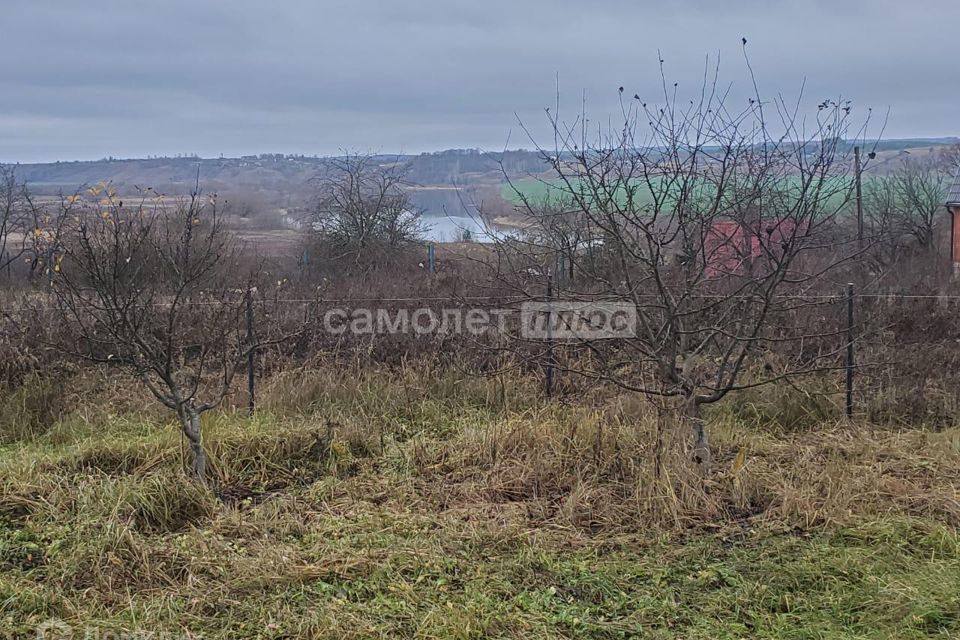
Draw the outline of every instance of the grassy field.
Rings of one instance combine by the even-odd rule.
[[[526,178],[503,184],[501,188],[501,195],[506,201],[516,205],[522,205],[525,199],[531,206],[535,206],[539,203],[547,202],[555,204],[569,199],[569,188],[560,179],[548,179]],[[832,195],[824,195],[821,205],[826,207],[839,208],[843,206],[852,192],[846,187],[841,188],[841,182],[824,185],[825,191],[830,191]],[[634,206],[641,207],[653,204],[653,200],[647,188],[641,186],[636,196],[638,200]],[[800,190],[800,183],[791,179],[788,182],[790,189]],[[626,203],[626,194],[621,193],[617,198]],[[707,186],[704,190],[709,193],[715,193]],[[806,198],[811,198],[813,194],[807,194]],[[642,181],[638,180],[639,185],[643,185]],[[663,197],[662,192],[659,197]]]
[[[206,442],[222,481],[215,495],[189,482],[181,471],[182,444],[174,425],[130,383],[90,376],[74,382],[55,420],[49,410],[59,386],[36,384],[0,399],[0,423],[8,427],[0,454],[0,628],[11,637],[34,637],[36,626],[54,618],[81,633],[163,632],[212,638],[894,638],[957,637],[960,633],[960,430],[892,432],[826,422],[793,434],[744,424],[731,406],[710,415],[718,464],[711,477],[702,482],[678,455],[665,455],[659,475],[652,461],[657,421],[648,404],[632,396],[599,395],[544,404],[530,381],[473,379],[414,367],[399,372],[306,370],[269,379],[256,419],[228,409],[206,417]],[[680,449],[669,427],[670,451]]]

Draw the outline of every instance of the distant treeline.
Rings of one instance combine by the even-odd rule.
[[[328,157],[265,153],[234,158],[203,158],[193,155],[131,159],[106,158],[93,161],[68,161],[18,165],[17,176],[32,185],[37,193],[111,181],[119,188],[141,185],[177,192],[176,186],[190,186],[196,181],[199,168],[201,184],[218,188],[241,185],[245,188],[274,190],[303,187],[322,168]],[[478,181],[489,182],[506,174],[515,179],[543,174],[549,169],[540,152],[527,150],[487,152],[476,149],[454,149],[413,155],[385,155],[375,156],[383,163],[407,163],[409,182],[421,185],[465,186]],[[960,143],[958,138],[886,140],[863,144],[865,150],[894,151],[913,148],[936,147]]]
[[[92,161],[70,161],[18,165],[16,174],[41,192],[111,181],[118,187],[140,185],[163,189],[178,185],[193,185],[199,169],[201,183],[208,185],[242,185],[246,188],[264,188],[301,187],[320,170],[327,158],[312,156],[276,154],[260,154],[229,158],[200,158],[196,156],[156,157],[141,159],[124,159],[108,158]],[[503,169],[513,176],[520,177],[545,171],[546,167],[537,152],[521,150],[489,153],[471,150],[451,150],[413,155],[382,155],[376,157],[384,163],[403,163],[409,166],[408,179],[417,185],[446,185],[470,183],[480,176],[497,177]]]

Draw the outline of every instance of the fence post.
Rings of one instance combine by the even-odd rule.
[[[553,344],[552,315],[553,279],[553,275],[548,271],[547,275],[546,292],[547,313],[546,322],[547,358],[545,369],[545,393],[548,398],[552,396],[554,385],[554,364],[553,359],[554,355]]]
[[[428,270],[430,274],[435,273],[436,269],[435,258],[435,245],[431,242],[428,246]]]
[[[556,287],[559,294],[561,288],[565,283],[567,279],[566,267],[566,255],[561,251],[558,256],[558,264],[556,272],[556,279],[557,277]]]
[[[248,412],[250,416],[253,416],[255,409],[255,360],[254,335],[254,319],[252,295],[252,287],[248,286],[245,297],[246,315],[246,340],[249,350],[247,356]]]
[[[54,249],[52,245],[47,250],[46,260],[47,278],[47,283],[48,289],[52,289],[53,285],[54,271],[53,259]]]
[[[846,288],[847,326],[846,378],[846,415],[848,419],[852,419],[854,408],[853,389],[854,379],[854,283],[848,283]]]

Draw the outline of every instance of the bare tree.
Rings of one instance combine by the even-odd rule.
[[[949,146],[938,154],[940,159],[952,175],[956,175],[960,170],[960,144],[955,144]]]
[[[528,236],[532,246],[541,245],[548,248],[551,255],[555,256],[556,263],[553,267],[558,278],[572,279],[580,251],[590,250],[592,244],[589,240],[590,228],[584,225],[575,205],[561,200],[556,202],[547,198],[533,205],[537,213],[528,231]],[[522,210],[530,210],[531,202],[524,197],[525,202]]]
[[[597,340],[580,333],[566,346],[577,354],[560,367],[585,377],[649,395],[677,398],[694,434],[694,458],[706,469],[711,456],[701,408],[741,389],[768,383],[825,366],[820,359],[790,358],[755,369],[768,347],[798,334],[789,329],[792,314],[805,303],[822,275],[844,259],[835,251],[837,218],[847,205],[852,186],[846,159],[851,103],[837,100],[822,100],[809,120],[800,115],[800,101],[790,105],[782,98],[767,102],[757,93],[737,104],[719,86],[715,69],[689,103],[678,96],[677,85],[664,82],[658,105],[626,97],[621,87],[621,118],[607,129],[599,129],[582,114],[569,124],[547,109],[555,145],[538,150],[557,178],[550,183],[557,196],[550,207],[523,198],[525,211],[537,230],[523,239],[499,243],[499,278],[526,300],[543,300],[544,279],[537,274],[550,274],[556,250],[566,252],[574,277],[564,286],[564,300],[591,303],[623,302],[636,312],[636,334],[614,340]],[[577,248],[543,239],[553,237],[559,219],[564,229],[576,229]],[[546,345],[537,354],[557,366],[553,349]],[[556,312],[553,323],[569,321]],[[557,202],[564,203],[558,219]]]
[[[380,163],[373,155],[349,154],[341,158],[331,159],[317,181],[318,187],[316,203],[307,221],[309,230],[341,257],[351,257],[358,263],[370,260],[382,252],[395,250],[417,239],[421,235],[420,213],[411,203],[405,187],[405,167],[395,162]]]
[[[283,229],[283,221],[279,211],[272,206],[263,193],[252,190],[242,189],[227,193],[219,192],[221,198],[224,218],[230,230],[255,230],[262,231]]]
[[[31,281],[39,274],[46,274],[49,282],[56,270],[58,262],[62,259],[61,246],[61,235],[64,224],[69,219],[71,210],[78,199],[76,194],[69,196],[61,195],[56,203],[41,203],[35,200],[26,183],[18,180],[14,167],[0,166],[0,270],[8,268],[15,261],[23,259],[27,262]]]
[[[23,231],[24,211],[27,198],[26,186],[17,179],[14,167],[0,165],[0,271],[6,269],[23,254],[22,244],[17,250],[12,250],[11,237],[14,233]]]
[[[914,238],[918,246],[926,252],[933,247],[935,222],[941,217],[949,179],[945,165],[921,160],[919,161],[906,161],[903,165],[892,177],[900,205],[897,220],[903,232]]]
[[[864,195],[865,205],[865,215],[874,244],[869,254],[878,268],[887,269],[907,252],[929,254],[935,247],[935,232],[938,221],[942,218],[943,206],[951,177],[950,165],[945,158],[909,158],[902,160],[899,167],[889,175],[875,177],[867,182]]]
[[[874,177],[864,183],[863,200],[866,233],[871,240],[871,244],[865,256],[873,273],[886,273],[899,261],[904,251],[904,236],[898,224],[900,201],[894,181],[885,177]]]
[[[29,266],[29,278],[34,283],[38,276],[46,276],[45,283],[50,285],[63,257],[63,235],[69,222],[73,217],[82,201],[80,194],[82,190],[78,190],[75,194],[67,195],[61,193],[55,202],[37,202],[29,192],[25,192],[25,210],[23,218],[24,234],[22,249],[22,255]],[[104,184],[89,189],[88,193],[99,198],[100,192],[107,190]]]
[[[190,446],[192,472],[201,482],[207,479],[206,455],[202,438],[200,416],[220,404],[229,391],[234,376],[248,354],[260,342],[246,337],[242,328],[243,292],[237,288],[238,252],[233,238],[224,230],[215,195],[207,198],[197,189],[185,200],[177,201],[171,212],[155,199],[143,198],[134,205],[126,205],[108,188],[77,208],[70,221],[63,246],[65,258],[52,287],[61,313],[71,323],[77,342],[66,349],[86,359],[129,369],[163,405],[173,411]]]

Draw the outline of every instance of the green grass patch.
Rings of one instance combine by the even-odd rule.
[[[569,185],[560,179],[536,178],[525,178],[501,185],[501,195],[506,201],[516,205],[523,205],[525,201],[533,207],[543,204],[556,204],[570,201],[573,189],[586,199],[590,199],[590,191],[587,185],[572,181]],[[852,193],[850,180],[843,178],[830,179],[820,186],[823,194],[816,194],[811,187],[804,187],[798,178],[786,178],[777,181],[776,188],[782,191],[788,202],[793,201],[803,192],[806,199],[811,202],[816,199],[826,215],[842,208],[849,213],[853,210],[848,205]],[[669,188],[656,179],[648,183],[639,178],[634,184],[633,207],[638,211],[655,203],[653,188],[662,208],[670,209],[679,197],[679,187]],[[716,194],[716,187],[708,183],[693,186],[693,193],[687,196],[704,203],[705,210],[710,206]],[[623,206],[628,202],[626,187],[620,186],[615,193],[616,200]],[[735,196],[731,190],[728,197]],[[601,191],[602,196],[610,195]]]
[[[507,391],[495,382],[400,373],[354,377],[308,372],[266,385],[263,412],[253,419],[227,410],[204,418],[205,441],[222,484],[214,494],[188,480],[182,468],[182,444],[174,424],[134,415],[73,414],[0,450],[0,636],[34,637],[39,624],[56,617],[82,634],[191,633],[207,639],[248,638],[943,638],[960,636],[960,542],[955,525],[960,445],[957,434],[840,432],[825,425],[760,433],[773,412],[718,412],[712,425],[718,468],[704,483],[669,465],[670,480],[658,486],[651,475],[652,416],[644,404],[617,398],[588,405],[538,402],[521,383]],[[335,434],[323,451],[316,449],[331,423]],[[744,464],[730,469],[742,449]]]
[[[108,537],[111,544],[61,549],[47,558],[42,554],[57,541],[3,529],[4,572],[0,577],[0,618],[9,630],[26,633],[53,615],[80,629],[192,631],[206,638],[360,637],[463,638],[510,637],[631,638],[906,638],[953,637],[960,632],[960,544],[955,532],[928,523],[894,520],[812,534],[747,531],[648,541],[627,540],[581,541],[574,546],[552,535],[543,540],[522,531],[497,532],[487,523],[473,530],[442,518],[369,512],[324,518],[304,536],[261,540],[237,530],[225,534],[206,527],[175,536]],[[110,583],[90,582],[80,570],[76,589],[64,591],[48,581],[54,565],[80,560],[125,564],[129,575],[117,568]],[[158,584],[141,585],[150,576],[158,580],[162,561],[171,563]],[[32,567],[23,557],[45,558]]]

